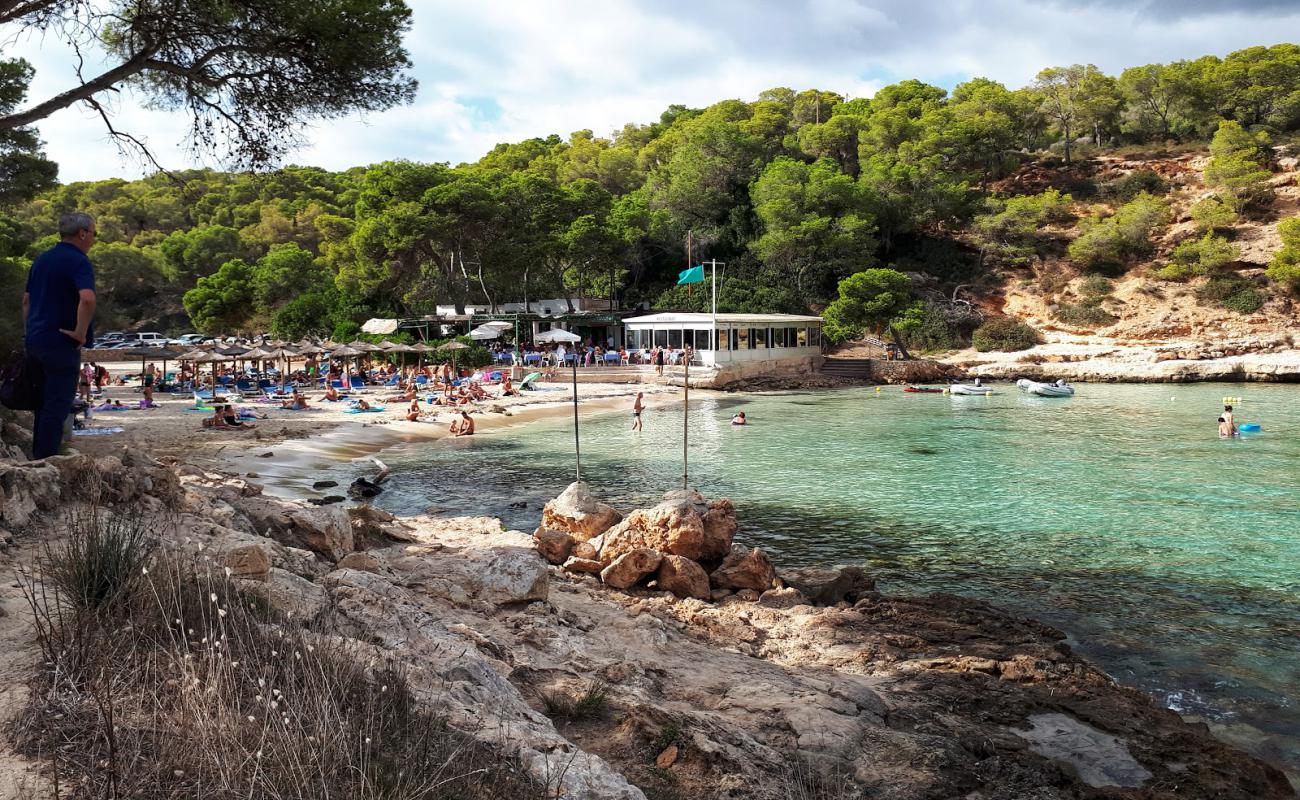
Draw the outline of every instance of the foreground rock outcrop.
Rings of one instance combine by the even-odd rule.
[[[735,513],[728,503],[672,493],[658,506],[628,514],[623,532],[643,546],[606,551],[620,523],[602,510],[550,515],[548,525],[571,524],[572,552],[556,567],[562,548],[543,557],[542,537],[506,530],[493,518],[394,518],[363,507],[338,515],[301,515],[304,506],[263,496],[257,486],[228,476],[189,470],[178,481],[164,464],[137,462],[121,475],[102,475],[94,461],[6,466],[0,519],[34,524],[75,486],[135,485],[132,504],[169,510],[165,545],[231,568],[231,578],[272,606],[343,638],[366,669],[401,669],[421,702],[482,743],[504,750],[558,797],[580,800],[640,800],[648,796],[760,799],[808,796],[905,800],[928,798],[1272,798],[1292,796],[1281,773],[1225,745],[1075,656],[1056,630],[976,601],[944,595],[907,599],[879,594],[861,569],[780,571],[759,551],[735,543]],[[591,697],[585,717],[563,717],[555,697]],[[619,564],[625,588],[572,565],[584,562],[604,573]],[[670,549],[719,556],[697,560]]]

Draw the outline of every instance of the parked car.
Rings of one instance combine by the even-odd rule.
[[[173,339],[169,340],[169,344],[186,347],[193,347],[203,342],[206,338],[203,334],[197,333],[187,333]]]

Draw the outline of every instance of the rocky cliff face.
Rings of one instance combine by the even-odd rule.
[[[245,589],[304,624],[326,620],[369,668],[400,667],[423,703],[475,738],[511,753],[528,772],[575,800],[637,800],[650,797],[773,798],[793,796],[902,798],[1267,798],[1292,796],[1281,773],[1220,743],[1074,656],[1058,631],[975,601],[943,595],[907,599],[879,594],[861,570],[783,571],[757,552],[736,545],[736,512],[729,502],[674,492],[661,505],[617,517],[577,488],[546,517],[582,528],[589,538],[568,545],[604,573],[621,559],[642,558],[621,581],[547,564],[541,538],[503,529],[496,519],[395,518],[365,506],[337,512],[264,497],[254,483],[188,467],[176,471],[142,456],[110,460],[68,456],[37,462],[0,466],[0,518],[6,526],[32,526],[78,495],[168,510],[164,546],[200,552]],[[560,711],[564,698],[587,698],[585,714]],[[583,506],[585,516],[561,513],[565,506]]]

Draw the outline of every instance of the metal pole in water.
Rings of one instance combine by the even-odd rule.
[[[575,441],[575,480],[580,482],[580,459],[579,436],[578,409],[577,378],[577,359],[575,355],[573,362],[572,380],[573,384],[574,435]]]
[[[689,489],[688,480],[688,433],[689,383],[689,367],[691,356],[691,348],[686,348],[683,353],[685,361],[684,374],[683,430],[683,489]]]

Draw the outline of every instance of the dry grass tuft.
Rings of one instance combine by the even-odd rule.
[[[224,575],[156,551],[152,520],[138,516],[112,518],[101,514],[74,520],[68,544],[49,548],[23,583],[34,614],[45,666],[33,683],[32,701],[12,730],[21,753],[52,760],[50,777],[56,796],[78,798],[228,798],[378,800],[476,800],[543,797],[543,790],[495,752],[457,732],[417,705],[401,672],[360,663],[342,639],[282,624],[264,605],[243,597]]]

